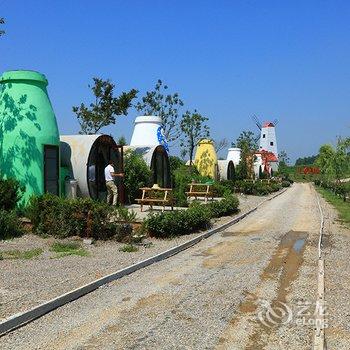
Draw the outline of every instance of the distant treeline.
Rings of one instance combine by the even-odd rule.
[[[298,158],[295,163],[295,166],[306,165],[310,165],[314,164],[315,161],[317,157],[317,155],[315,155],[311,156],[302,158]]]

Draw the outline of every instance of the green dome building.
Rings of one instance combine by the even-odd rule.
[[[20,181],[26,188],[24,203],[34,194],[38,195],[47,192],[59,195],[60,191],[59,172],[59,134],[55,115],[46,89],[48,82],[44,75],[34,71],[19,70],[5,72],[0,78],[0,177],[14,178]]]

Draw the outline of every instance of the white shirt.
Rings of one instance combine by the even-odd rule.
[[[114,180],[112,175],[110,174],[113,173],[114,173],[114,167],[110,164],[106,166],[104,170],[105,178],[106,183],[108,181],[112,181]]]

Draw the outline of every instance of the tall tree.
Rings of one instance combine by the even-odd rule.
[[[253,162],[254,160],[253,153],[258,150],[257,138],[252,131],[242,131],[236,141],[232,143],[232,147],[237,147],[241,149],[241,160],[237,167],[237,174],[238,178],[242,179],[246,179],[252,177],[253,171]]]
[[[258,150],[258,146],[257,139],[256,135],[251,131],[242,131],[236,141],[237,142],[232,142],[232,147],[237,147],[243,149],[248,149],[248,150],[253,152]]]
[[[80,134],[96,134],[101,128],[111,124],[115,124],[117,115],[127,115],[127,111],[132,105],[132,101],[136,96],[138,91],[134,89],[127,92],[123,92],[117,97],[114,96],[114,91],[115,85],[109,80],[104,80],[100,78],[93,78],[94,85],[89,85],[93,93],[95,100],[88,107],[83,103],[79,106],[75,106],[72,108],[74,113],[76,113],[81,129]]]
[[[278,157],[280,166],[281,165],[284,166],[288,166],[289,162],[290,162],[290,158],[288,156],[287,152],[283,150],[279,153]]]
[[[288,165],[290,161],[290,159],[286,151],[283,150],[279,153],[278,157],[279,163],[278,170],[282,175],[286,175],[287,173]]]
[[[4,18],[1,18],[0,16],[0,25],[4,24],[5,22]],[[1,36],[5,34],[5,31],[0,29],[0,36]]]
[[[186,111],[182,118],[180,125],[180,129],[182,133],[181,144],[182,150],[181,154],[184,156],[189,154],[190,165],[194,164],[193,163],[193,156],[194,150],[197,144],[200,140],[204,138],[208,138],[210,134],[210,130],[206,123],[208,120],[208,118],[203,116],[195,110],[192,112]]]
[[[336,148],[329,144],[322,145],[320,148],[316,163],[320,168],[321,174],[328,180],[336,180],[338,181],[347,174],[350,169],[350,158],[349,154],[350,144],[350,138],[343,139],[338,137]]]
[[[177,92],[173,94],[167,94],[168,86],[163,84],[163,82],[159,79],[155,85],[154,90],[146,92],[146,94],[135,106],[136,110],[144,115],[154,115],[162,118],[164,133],[168,143],[173,143],[179,137],[180,133],[179,126],[180,108],[184,105]]]

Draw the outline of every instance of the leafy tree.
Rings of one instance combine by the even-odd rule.
[[[350,138],[344,139],[338,137],[336,148],[328,144],[323,145],[320,147],[319,154],[317,158],[316,163],[320,168],[321,174],[328,180],[332,180],[334,179],[338,181],[344,177],[350,169],[350,157],[348,153],[350,146]]]
[[[126,138],[124,136],[120,136],[117,140],[117,145],[124,146],[127,144]]]
[[[236,141],[237,142],[232,142],[232,147],[237,147],[242,149],[247,149],[252,152],[258,150],[258,146],[257,139],[256,135],[251,131],[242,131]]]
[[[325,178],[329,179],[334,178],[335,174],[334,173],[333,160],[335,156],[335,151],[332,145],[328,144],[327,144],[320,146],[319,154],[317,158],[316,163],[320,168],[321,173]]]
[[[167,94],[166,91],[168,88],[168,86],[163,84],[163,82],[159,79],[156,84],[154,90],[146,92],[146,94],[136,105],[136,110],[144,115],[153,115],[158,116],[162,118],[163,127],[166,140],[170,143],[174,142],[178,138],[180,134],[179,125],[179,109],[184,105],[177,92],[173,94]]]
[[[282,150],[279,154],[278,156],[280,167],[281,165],[284,166],[288,166],[289,162],[290,162],[290,158],[288,156],[286,151]]]
[[[241,179],[245,179],[253,177],[253,164],[254,158],[252,154],[258,149],[257,139],[255,135],[252,131],[242,131],[236,141],[232,143],[232,147],[237,147],[241,149],[241,160],[237,167],[237,177]]]
[[[210,133],[209,127],[205,124],[208,120],[208,118],[203,116],[195,110],[194,112],[187,111],[183,116],[180,124],[180,128],[182,133],[182,138],[180,144],[182,148],[182,155],[184,156],[188,154],[190,159],[190,166],[193,162],[193,157],[194,149],[197,144],[201,139],[209,137]]]
[[[136,97],[138,90],[133,89],[128,92],[122,92],[120,96],[114,98],[114,91],[115,85],[108,80],[104,80],[100,78],[93,78],[94,84],[93,86],[89,85],[96,100],[87,107],[82,103],[78,108],[77,106],[73,107],[73,112],[76,113],[81,129],[80,134],[95,134],[103,127],[116,123],[116,116],[123,115],[127,115],[127,111],[132,105],[132,100]]]
[[[124,171],[125,175],[124,180],[128,202],[130,203],[134,202],[134,200],[139,194],[139,188],[144,187],[150,185],[151,171],[144,160],[142,156],[133,150],[126,151],[124,162]]]
[[[0,16],[0,25],[4,24],[5,22],[4,18],[1,18]],[[0,36],[1,36],[5,34],[5,31],[0,29]]]

